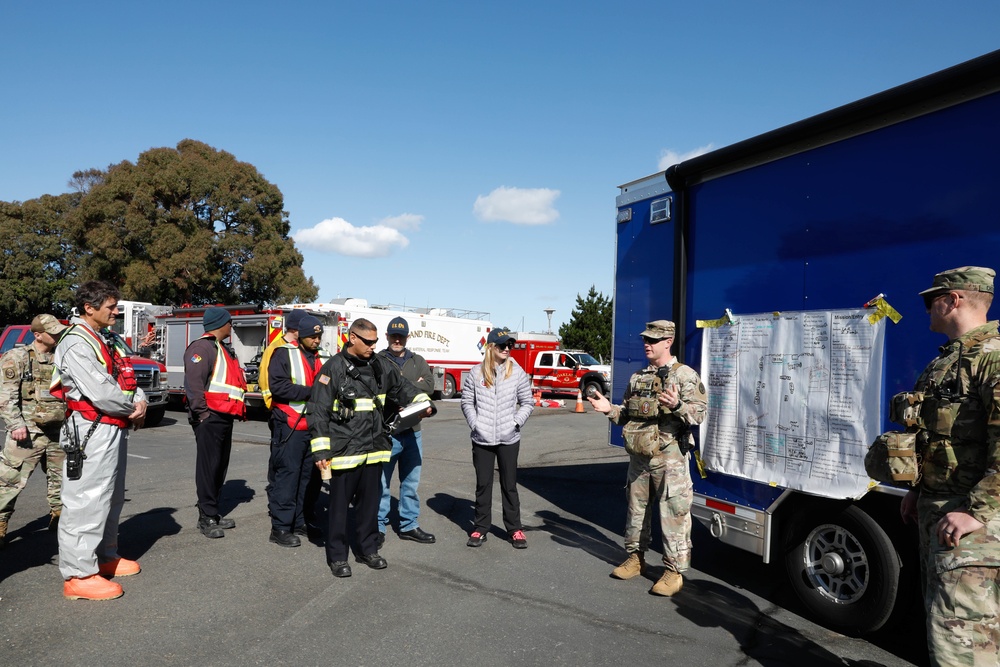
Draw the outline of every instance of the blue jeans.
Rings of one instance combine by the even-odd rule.
[[[383,534],[387,531],[389,523],[388,515],[391,501],[390,484],[394,469],[398,463],[400,483],[399,504],[399,531],[404,532],[418,528],[418,519],[420,508],[420,503],[417,491],[419,482],[422,463],[422,447],[421,432],[411,430],[392,437],[392,448],[389,462],[383,463],[382,476],[382,492],[378,520],[378,528]]]

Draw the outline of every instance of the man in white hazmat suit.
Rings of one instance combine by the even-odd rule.
[[[100,331],[114,324],[118,311],[119,291],[113,286],[101,280],[82,284],[76,294],[76,307],[79,317],[72,318],[70,328],[63,334],[55,350],[52,395],[65,399],[70,413],[59,441],[67,453],[62,492],[63,511],[58,531],[59,567],[64,580],[64,596],[69,599],[110,600],[123,595],[122,587],[108,578],[137,574],[141,570],[137,562],[119,557],[118,551],[118,523],[124,500],[128,428],[141,426],[145,418],[146,402],[143,392],[137,388],[131,367],[113,340],[110,346]],[[73,448],[83,448],[82,466],[73,456]]]

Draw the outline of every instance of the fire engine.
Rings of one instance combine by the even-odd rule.
[[[184,352],[189,344],[204,334],[202,319],[207,306],[157,307],[146,304],[142,311],[145,315],[138,315],[134,324],[133,337],[138,337],[140,332],[151,330],[155,333],[147,354],[165,365],[169,377],[168,391],[173,403],[182,404],[184,399]],[[219,306],[229,311],[232,317],[232,333],[228,341],[244,369],[248,385],[245,401],[249,408],[263,407],[263,400],[257,384],[259,362],[267,345],[283,332],[285,311],[279,308],[265,309],[253,304]],[[310,312],[324,324],[324,331],[319,350],[320,358],[327,359],[338,351],[340,338],[340,319],[337,312]],[[156,308],[164,309],[149,319]]]
[[[432,370],[435,390],[444,398],[453,398],[460,390],[464,375],[473,367],[481,362],[487,336],[491,328],[487,313],[483,312],[445,308],[417,308],[394,305],[369,305],[366,299],[346,298],[327,303],[292,304],[279,306],[284,309],[303,308],[320,312],[338,312],[342,320],[344,336],[351,323],[360,318],[369,319],[375,326],[383,339],[389,323],[394,317],[402,317],[407,320],[410,331],[407,348],[425,358]]]
[[[593,395],[596,391],[608,396],[610,388],[610,366],[601,364],[589,354],[580,350],[562,350],[559,337],[550,333],[518,332],[513,334],[517,342],[510,356],[532,377],[532,388],[543,392],[576,394],[579,390],[585,395]]]

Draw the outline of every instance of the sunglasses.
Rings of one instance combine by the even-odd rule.
[[[353,333],[352,335],[369,347],[375,346],[378,341],[378,338],[372,339],[367,339],[363,337],[356,333]]]
[[[496,343],[495,346],[498,350],[511,350],[515,348],[516,342],[512,340],[502,343]]]
[[[653,338],[646,336],[641,336],[642,340],[645,344],[654,345],[666,339],[657,338]]]

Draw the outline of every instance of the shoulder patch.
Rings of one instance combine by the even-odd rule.
[[[325,374],[322,374],[315,380],[321,384],[325,385],[329,384],[330,378],[330,377]]]
[[[16,378],[16,372],[15,368],[11,367],[4,367],[4,377],[9,380]]]
[[[202,357],[198,354],[194,354],[189,360],[193,363],[199,363],[202,361]]]

